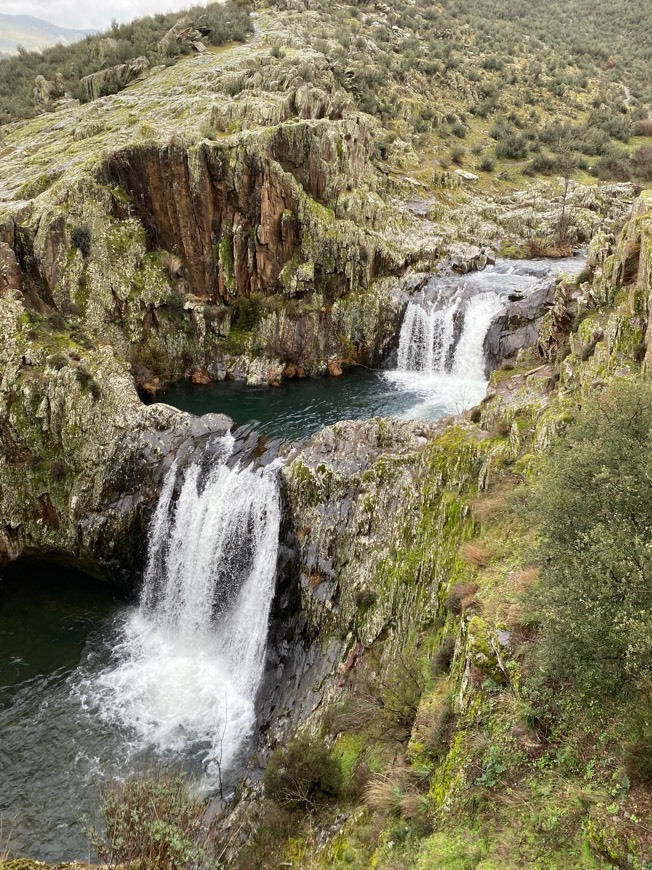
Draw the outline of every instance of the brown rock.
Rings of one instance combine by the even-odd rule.
[[[337,377],[341,376],[343,372],[342,368],[338,360],[334,359],[329,360],[327,367],[328,373],[330,376]]]
[[[190,380],[193,384],[200,385],[206,385],[212,382],[212,378],[207,372],[203,371],[194,371],[190,376]]]
[[[156,396],[159,391],[160,387],[160,382],[159,378],[155,378],[152,380],[137,384],[140,392],[153,397]]]
[[[291,363],[286,366],[284,373],[284,377],[287,379],[295,379],[298,375],[298,369],[296,365]]]

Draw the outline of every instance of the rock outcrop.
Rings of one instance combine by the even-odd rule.
[[[54,80],[49,81],[42,75],[38,75],[35,80],[34,95],[34,101],[37,107],[42,108],[49,108],[55,101],[64,96],[64,87],[62,75],[60,73],[56,75]]]
[[[133,59],[127,63],[116,65],[84,77],[80,82],[84,97],[87,101],[93,101],[120,91],[137,78],[150,66],[148,59],[144,56]]]

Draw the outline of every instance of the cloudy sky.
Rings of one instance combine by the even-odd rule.
[[[44,19],[61,26],[79,29],[91,28],[104,29],[109,26],[113,17],[122,22],[156,12],[178,10],[190,5],[195,5],[203,0],[103,0],[99,3],[87,0],[0,0],[0,13],[32,15]]]

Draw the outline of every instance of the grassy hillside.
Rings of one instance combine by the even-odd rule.
[[[644,2],[590,5],[587,0],[539,4],[535,10],[503,0],[447,0],[436,6],[426,0],[398,0],[385,4],[314,0],[293,20],[291,32],[284,29],[284,9],[296,11],[296,4],[283,0],[276,6],[257,3],[259,11],[278,14],[278,51],[308,46],[327,56],[338,84],[352,95],[358,109],[378,117],[386,132],[376,140],[376,157],[393,167],[413,170],[420,181],[452,166],[469,170],[484,179],[499,178],[520,186],[532,175],[647,181],[652,179],[652,120],[652,77],[647,36],[652,32],[652,9]],[[142,55],[157,63],[156,42],[180,15],[169,14],[134,22],[108,34],[115,43],[90,38],[77,45],[0,62],[0,105],[4,122],[35,114],[31,89],[37,73],[50,80],[60,72],[68,92],[79,95],[78,79],[92,71]],[[232,3],[191,10],[191,15],[214,30],[209,39],[213,44],[245,37],[251,28],[243,6]],[[318,85],[321,71],[301,68],[298,73]]]
[[[611,5],[600,6],[598,15],[581,0],[566,3],[538,4],[537,9],[517,10],[512,3],[473,0],[463,3],[448,1],[436,6],[424,0],[395,0],[389,4],[341,3],[336,5],[318,0],[305,15],[304,40],[332,59],[339,83],[355,97],[358,108],[381,118],[388,135],[376,144],[379,155],[386,158],[409,142],[419,153],[418,162],[424,171],[453,163],[483,174],[517,167],[521,182],[523,175],[592,172],[601,179],[651,178],[650,153],[630,154],[646,143],[635,136],[652,132],[652,124],[647,124],[652,84],[645,33],[652,31],[652,10],[645,4],[622,4],[623,16]]]
[[[33,117],[39,110],[33,100],[34,79],[41,74],[48,82],[58,75],[62,77],[63,90],[75,97],[82,97],[80,81],[83,77],[116,64],[124,63],[141,56],[146,56],[151,63],[172,63],[176,57],[162,56],[158,50],[158,42],[178,20],[187,15],[205,32],[203,38],[206,45],[220,45],[226,42],[245,39],[251,28],[248,7],[236,2],[213,4],[209,7],[197,6],[190,7],[183,13],[169,13],[138,19],[128,24],[118,25],[103,35],[89,36],[71,46],[57,45],[42,52],[24,50],[17,56],[0,62],[0,123],[7,123],[23,118]],[[188,44],[177,50],[176,54],[189,53],[193,48]]]

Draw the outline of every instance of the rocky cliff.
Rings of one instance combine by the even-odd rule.
[[[528,581],[529,532],[506,506],[583,400],[617,377],[645,372],[652,356],[649,316],[652,271],[649,194],[641,196],[618,242],[614,233],[631,204],[632,187],[537,183],[524,192],[470,193],[452,174],[429,185],[377,161],[374,148],[383,135],[378,120],[357,110],[324,52],[303,43],[304,22],[290,8],[277,16],[262,14],[254,43],[196,56],[146,74],[123,92],[8,128],[2,144],[0,224],[0,566],[24,554],[61,560],[97,575],[132,584],[143,564],[146,523],[170,459],[184,442],[228,425],[223,419],[196,419],[162,404],[144,407],[136,391],[155,393],[166,380],[238,378],[256,384],[379,362],[393,344],[403,305],[400,278],[410,269],[423,271],[444,263],[461,273],[486,261],[488,250],[552,231],[571,202],[573,243],[590,239],[591,280],[556,287],[541,325],[542,309],[516,311],[494,337],[494,361],[537,338],[538,345],[493,376],[489,397],[466,418],[432,423],[375,420],[331,426],[291,453],[282,473],[286,511],[281,592],[274,617],[266,691],[261,699],[261,759],[300,729],[323,738],[350,778],[343,811],[293,817],[294,837],[270,845],[289,866],[437,866],[449,842],[494,861],[523,849],[530,866],[558,860],[564,846],[540,844],[552,818],[523,820],[505,845],[494,832],[510,820],[510,804],[501,805],[469,847],[462,833],[471,806],[491,807],[498,794],[513,788],[521,807],[529,802],[524,782],[539,775],[541,735],[515,715],[522,675],[514,641],[530,629],[520,621],[519,594]],[[247,866],[246,842],[269,830],[259,820],[260,788],[253,787],[220,830],[234,865]],[[562,808],[568,829],[599,854],[607,803],[581,791],[577,815],[571,795]],[[365,729],[365,715],[375,729],[397,681],[419,689],[397,713],[402,731],[392,747]],[[622,822],[613,851],[619,861],[640,859]],[[550,749],[544,788],[555,790],[559,771]],[[362,800],[362,787],[385,782],[385,799]],[[353,717],[336,716],[362,696],[367,707]],[[427,729],[442,731],[436,748],[424,749]],[[504,776],[515,757],[522,766],[513,783]],[[622,813],[636,814],[623,797]]]
[[[524,595],[535,581],[532,532],[521,506],[549,448],[590,397],[647,369],[646,354],[650,201],[645,193],[617,242],[607,239],[591,247],[592,276],[572,291],[561,283],[542,328],[538,349],[522,352],[516,364],[493,374],[487,399],[466,417],[433,424],[377,420],[338,424],[314,436],[284,470],[290,526],[286,535],[299,585],[270,657],[275,686],[260,712],[264,727],[263,754],[298,730],[323,737],[349,778],[336,806],[304,817],[305,827],[293,816],[291,840],[276,833],[277,857],[293,866],[370,866],[431,867],[453,858],[462,861],[506,855],[507,867],[566,859],[579,868],[582,853],[643,868],[650,852],[644,828],[630,814],[642,811],[641,794],[625,784],[609,807],[600,791],[617,762],[618,745],[608,744],[609,764],[589,786],[554,755],[578,734],[550,736],[524,712],[523,682],[530,679],[523,656],[531,635]],[[255,849],[270,806],[254,787],[222,826],[221,833],[234,866],[268,866]],[[500,799],[505,790],[532,805],[513,819],[512,802]],[[553,813],[561,819],[559,833],[537,827]],[[561,781],[565,789],[551,806],[547,787]],[[582,809],[572,807],[571,788],[584,794]],[[623,728],[617,712],[609,728]],[[597,735],[582,731],[588,747]],[[497,835],[509,819],[509,836]],[[462,833],[477,825],[477,837]],[[555,334],[555,351],[547,342]]]

